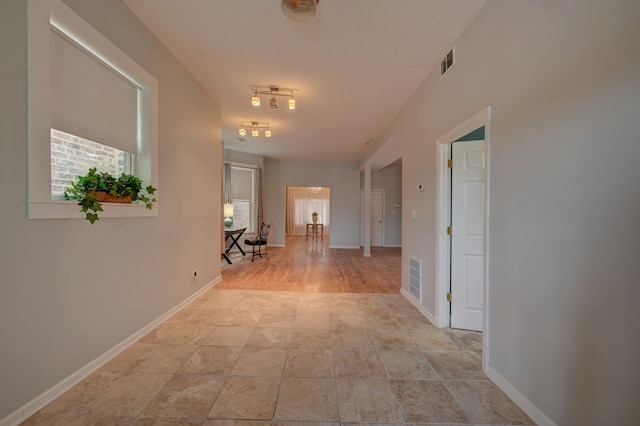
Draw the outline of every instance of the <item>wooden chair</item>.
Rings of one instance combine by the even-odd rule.
[[[267,247],[267,241],[270,230],[271,224],[267,224],[263,223],[258,233],[254,237],[248,238],[244,240],[245,247],[251,247],[252,261],[253,262],[256,255],[262,257],[263,253],[266,257],[267,253],[266,249]],[[263,252],[262,246],[266,247]]]

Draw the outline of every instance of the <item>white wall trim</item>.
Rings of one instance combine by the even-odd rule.
[[[223,279],[220,275],[212,281],[180,303],[155,319],[96,358],[85,365],[21,407],[16,410],[0,421],[0,426],[15,426],[22,422],[50,403],[114,358],[126,349],[164,321],[181,310],[210,288],[215,286]]]
[[[450,179],[447,164],[449,146],[452,142],[481,127],[485,126],[485,150],[487,161],[485,204],[485,231],[484,298],[483,345],[483,371],[487,369],[490,357],[489,346],[490,333],[489,326],[489,282],[489,209],[491,141],[491,105],[487,107],[436,139],[436,172],[437,176],[436,193],[437,204],[436,215],[436,282],[435,325],[439,327],[449,327],[449,311],[445,296],[449,290],[450,276],[449,265],[450,239],[446,231],[449,221],[450,214],[449,197]]]
[[[435,316],[428,312],[425,307],[421,305],[419,301],[411,294],[402,287],[400,291],[403,296],[419,310],[432,324],[436,324],[435,320]]]
[[[491,367],[487,367],[486,372],[487,376],[517,405],[539,426],[558,426],[550,419],[536,406],[523,395],[501,375]]]
[[[332,249],[356,249],[360,250],[361,248],[361,246],[338,246],[330,245],[329,248]]]

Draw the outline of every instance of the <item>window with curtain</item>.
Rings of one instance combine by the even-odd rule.
[[[286,201],[287,205],[286,212],[286,233],[292,235],[305,235],[306,231],[306,225],[312,222],[312,212],[318,212],[318,223],[322,223],[324,228],[325,233],[329,233],[330,221],[330,189],[325,187],[286,187]]]
[[[232,203],[234,207],[233,218],[233,228],[247,228],[247,233],[255,232],[256,228],[256,169],[247,167],[236,166],[232,165],[230,169],[230,176]]]
[[[77,175],[85,174],[91,167],[117,175],[131,172],[132,156],[137,155],[138,101],[138,89],[137,85],[52,25],[50,32],[50,95],[53,106],[51,113],[51,198],[62,198],[64,188],[68,186]]]
[[[156,79],[60,0],[27,1],[28,21],[27,53],[28,65],[28,109],[29,113],[28,134],[28,214],[30,219],[73,218],[85,218],[78,208],[70,208],[73,202],[60,202],[61,190],[71,180],[95,166],[117,174],[121,172],[136,174],[147,185],[158,186],[158,83]],[[149,217],[158,215],[159,208],[141,209],[133,205],[104,205],[103,217]]]

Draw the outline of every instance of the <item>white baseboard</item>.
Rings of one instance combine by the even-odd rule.
[[[83,380],[126,349],[161,323],[178,312],[210,288],[218,284],[222,278],[220,275],[201,289],[183,301],[143,327],[139,330],[96,358],[41,394],[13,412],[6,417],[0,420],[0,426],[15,426],[27,419]]]
[[[341,246],[329,245],[329,248],[332,249],[361,249],[361,247],[359,246]]]
[[[435,317],[423,307],[415,297],[403,288],[401,288],[400,292],[409,301],[434,325],[436,324]]]
[[[550,419],[536,406],[523,395],[514,387],[501,375],[491,367],[488,367],[486,373],[489,378],[517,405],[539,426],[558,426]]]
[[[395,248],[400,248],[403,246],[401,245],[385,245],[382,247]]]

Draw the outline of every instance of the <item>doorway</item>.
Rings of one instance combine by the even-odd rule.
[[[436,140],[437,160],[437,183],[436,188],[437,210],[437,224],[436,232],[437,236],[436,259],[436,289],[435,318],[437,327],[451,327],[451,304],[448,300],[449,296],[453,302],[458,296],[451,292],[452,265],[452,246],[451,237],[448,232],[452,217],[452,179],[451,172],[448,166],[453,143],[483,127],[484,133],[485,188],[482,195],[482,204],[483,214],[480,225],[483,229],[483,237],[480,243],[484,250],[484,258],[474,266],[476,270],[480,269],[481,276],[477,283],[480,287],[475,295],[477,300],[481,299],[481,318],[483,333],[483,367],[486,371],[489,357],[488,347],[489,335],[487,326],[489,313],[489,301],[487,296],[489,284],[489,254],[487,250],[488,240],[489,208],[488,208],[490,173],[491,107],[487,107],[440,137]]]
[[[371,246],[384,246],[384,211],[385,195],[383,189],[371,189],[371,223],[370,236]],[[360,245],[364,246],[364,190],[361,190],[361,210]]]

